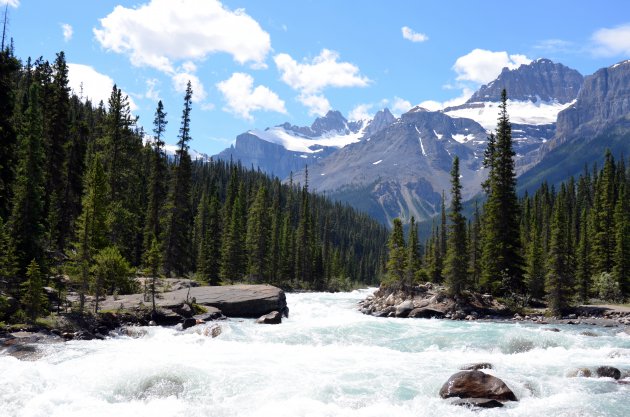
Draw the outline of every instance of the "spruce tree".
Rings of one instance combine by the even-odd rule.
[[[224,283],[229,283],[239,281],[245,273],[246,267],[245,239],[246,229],[246,195],[244,189],[244,185],[241,183],[233,205],[229,224],[225,225],[225,231],[223,235],[223,242],[221,250],[221,254],[220,277]]]
[[[23,295],[21,302],[26,312],[29,319],[33,322],[44,313],[45,301],[43,290],[43,282],[42,273],[38,263],[34,258],[28,266],[26,274],[26,281],[22,283]]]
[[[450,228],[448,236],[447,249],[445,260],[444,274],[449,293],[454,296],[459,296],[468,287],[467,276],[467,263],[466,220],[462,213],[463,208],[462,203],[459,163],[459,158],[455,155],[451,172],[451,204],[449,216],[450,218]]]
[[[422,266],[420,254],[418,235],[418,227],[413,216],[412,215],[409,227],[409,234],[407,246],[407,257],[404,284],[409,286],[413,285],[416,280],[417,275]]]
[[[295,250],[295,270],[296,278],[311,286],[313,280],[312,271],[312,223],[310,202],[308,188],[308,168],[305,168],[305,183],[301,191],[301,196],[300,213],[298,221],[298,226],[296,231]]]
[[[497,291],[501,286],[503,292],[523,293],[523,260],[521,254],[521,243],[519,237],[520,224],[519,219],[520,211],[516,191],[516,177],[513,158],[515,154],[512,148],[511,126],[507,110],[507,94],[504,88],[502,92],[499,117],[496,134],[496,142],[488,150],[486,160],[490,167],[486,188],[488,195],[484,210],[484,218],[482,254],[482,286],[487,290]]]
[[[266,186],[260,187],[252,204],[249,209],[247,219],[247,232],[245,241],[248,259],[248,275],[250,279],[255,282],[264,282],[267,277],[265,275],[266,270],[265,265],[267,260],[269,237],[269,223],[267,193]]]
[[[588,301],[589,296],[589,292],[591,285],[592,269],[590,253],[591,253],[591,235],[589,232],[589,212],[587,208],[582,208],[580,224],[580,235],[576,253],[577,268],[576,271],[576,287],[579,300],[584,303]]]
[[[20,69],[20,63],[13,55],[11,49],[3,47],[0,51],[0,162],[0,216],[6,220],[9,216],[11,212],[10,203],[12,200],[12,189],[15,176],[15,168],[17,157],[17,131],[14,121],[14,110],[16,106],[17,96],[17,87],[16,83],[17,75]]]
[[[12,214],[9,223],[12,241],[17,253],[20,272],[25,272],[29,262],[34,258],[39,265],[43,262],[44,248],[44,171],[45,163],[42,140],[42,117],[39,102],[39,86],[33,82],[29,91],[28,105],[19,134],[19,156]]]
[[[468,273],[470,277],[470,283],[472,288],[478,289],[481,275],[481,258],[482,254],[481,249],[481,217],[477,201],[475,201],[475,209],[469,235],[469,266]]]
[[[630,295],[630,199],[628,195],[628,191],[625,187],[621,185],[614,214],[615,226],[615,243],[614,260],[613,275],[619,284],[623,297]]]
[[[386,268],[386,275],[384,285],[397,287],[404,282],[407,256],[403,232],[402,223],[398,217],[393,220],[393,226],[388,243],[388,258]]]

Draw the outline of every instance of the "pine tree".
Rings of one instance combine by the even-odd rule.
[[[14,57],[10,49],[3,46],[0,52],[0,167],[0,217],[7,219],[11,212],[10,202],[12,201],[12,195],[11,191],[15,175],[15,168],[17,156],[17,133],[14,121],[14,110],[16,106],[17,96],[16,80],[20,65],[19,61]]]
[[[296,233],[295,248],[295,270],[296,278],[301,281],[310,285],[313,281],[312,268],[312,223],[310,202],[308,190],[308,169],[306,166],[305,171],[305,183],[301,191],[301,195],[300,214]]]
[[[501,285],[505,291],[520,293],[524,292],[523,281],[523,260],[521,254],[521,245],[519,237],[520,224],[519,219],[520,211],[516,191],[516,178],[513,159],[515,154],[512,148],[511,126],[507,110],[507,93],[503,89],[501,100],[499,117],[496,135],[496,143],[489,148],[485,161],[490,165],[489,175],[486,185],[488,196],[484,209],[484,220],[482,254],[482,288],[497,291]]]
[[[255,282],[264,282],[267,277],[265,275],[266,270],[265,265],[267,260],[269,237],[269,223],[267,193],[265,186],[259,188],[252,205],[250,206],[247,218],[247,225],[246,246],[248,258],[248,275],[250,279]]]
[[[167,186],[165,181],[167,176],[167,169],[166,160],[163,150],[165,143],[163,139],[168,121],[166,119],[167,113],[165,112],[161,99],[156,108],[154,123],[154,139],[152,144],[153,150],[151,158],[150,174],[148,188],[148,200],[146,217],[144,231],[144,246],[148,252],[152,249],[152,241],[155,237],[160,236],[162,232],[160,219],[163,206],[167,196]]]
[[[26,274],[27,279],[22,285],[23,291],[24,293],[21,301],[26,311],[28,318],[33,322],[44,313],[45,301],[43,290],[42,274],[38,263],[34,258],[28,266]]]
[[[9,224],[12,240],[18,256],[18,264],[21,271],[25,272],[29,262],[34,258],[39,265],[43,262],[44,250],[44,166],[45,162],[42,144],[42,117],[39,102],[39,88],[37,84],[33,83],[30,88],[27,108],[23,125],[20,130],[19,137],[19,160],[14,195],[13,209]]]
[[[450,229],[448,237],[447,250],[445,261],[444,274],[448,288],[450,295],[459,296],[468,287],[467,276],[467,263],[466,220],[462,213],[463,208],[462,203],[459,163],[459,158],[455,155],[451,172],[451,180],[452,188],[451,193],[450,222]]]
[[[546,274],[545,265],[545,261],[543,255],[540,229],[537,223],[534,223],[531,227],[529,238],[529,244],[526,255],[526,265],[525,282],[527,290],[531,297],[538,299],[542,298],[544,295],[545,279]]]
[[[223,235],[223,242],[221,250],[221,255],[220,276],[223,282],[227,283],[237,281],[241,279],[245,272],[245,242],[246,226],[245,222],[246,218],[246,210],[245,203],[246,197],[243,184],[241,183],[233,205],[230,220]]]
[[[418,227],[413,216],[412,215],[409,227],[409,234],[407,246],[407,255],[404,285],[413,285],[416,280],[416,277],[422,266],[420,255],[420,252],[418,236]]]
[[[0,216],[0,291],[3,291],[14,296],[18,296],[19,289],[18,285],[19,283],[17,259],[14,248],[7,229],[8,229]]]
[[[588,301],[591,284],[592,271],[592,267],[590,259],[591,245],[591,236],[589,232],[589,212],[586,207],[582,209],[580,225],[580,235],[576,253],[577,261],[576,279],[577,293],[580,302],[584,303]]]
[[[572,279],[573,275],[571,254],[569,250],[569,225],[566,211],[567,195],[566,186],[562,184],[561,190],[556,200],[553,211],[553,218],[551,226],[551,237],[545,289],[546,288],[549,306],[550,311],[557,315],[561,315],[569,305],[571,299],[573,286]]]
[[[388,286],[398,286],[404,282],[406,266],[406,261],[407,257],[401,220],[396,217],[393,221],[393,226],[388,243],[388,259],[386,267],[386,278],[384,284]]]
[[[596,188],[596,195],[593,208],[593,227],[594,237],[592,246],[594,273],[608,272],[612,272],[613,264],[615,241],[614,213],[615,205],[615,179],[616,171],[614,159],[610,151],[606,152],[604,167],[598,178]]]
[[[220,222],[221,222],[220,213],[221,209],[217,194],[214,191],[212,197],[207,205],[204,204],[203,215],[206,219],[205,221],[206,225],[201,240],[197,260],[197,272],[200,277],[211,285],[219,285],[219,273],[221,254],[221,233]]]
[[[477,201],[475,201],[475,209],[469,235],[469,266],[468,273],[470,277],[471,285],[475,289],[479,287],[481,272],[481,217]]]
[[[619,284],[623,297],[630,295],[630,199],[628,195],[628,191],[623,185],[620,189],[614,214],[615,226],[615,245],[613,275]]]
[[[156,310],[156,305],[155,300],[157,280],[158,280],[159,269],[161,262],[161,252],[159,244],[157,239],[154,235],[151,240],[151,245],[149,249],[146,254],[146,262],[148,269],[148,271],[151,275],[151,288],[150,286],[151,293],[152,309],[152,313],[155,314]]]
[[[167,205],[167,226],[165,230],[165,238],[164,269],[167,274],[174,272],[180,276],[188,271],[191,265],[191,238],[190,231],[193,219],[192,212],[191,186],[192,176],[192,163],[188,151],[188,143],[191,139],[190,134],[190,116],[192,105],[192,88],[189,80],[184,100],[184,107],[179,135],[178,148],[176,156],[176,163],[173,174],[173,178]]]

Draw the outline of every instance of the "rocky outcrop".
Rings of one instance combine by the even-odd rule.
[[[359,310],[363,313],[379,317],[442,318],[457,320],[475,320],[479,318],[492,318],[503,317],[509,313],[508,308],[494,300],[492,296],[475,293],[467,293],[455,299],[447,295],[445,287],[427,283],[427,284],[395,290],[390,288],[383,287],[359,303]]]
[[[515,395],[512,391],[501,379],[477,370],[475,371],[463,371],[452,375],[440,390],[439,395],[443,398],[457,397],[462,398],[481,398],[502,401],[518,401]]]
[[[490,83],[481,87],[467,102],[472,103],[488,101],[500,102],[501,92],[505,87],[511,100],[532,101],[557,101],[561,103],[569,103],[576,98],[584,80],[582,75],[577,71],[559,63],[555,63],[548,59],[540,59],[524,65],[512,70],[504,67],[498,78]]]

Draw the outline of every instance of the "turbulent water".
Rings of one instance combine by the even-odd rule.
[[[355,416],[630,416],[630,387],[608,378],[567,378],[567,373],[573,368],[611,365],[630,372],[630,336],[617,329],[587,328],[599,337],[580,335],[586,328],[578,326],[558,326],[562,332],[543,331],[544,326],[504,323],[457,322],[441,320],[375,318],[359,314],[355,303],[367,295],[367,290],[340,294],[287,294],[292,316],[280,325],[256,325],[253,320],[231,320],[221,323],[224,332],[215,339],[207,337],[199,326],[183,331],[167,328],[150,328],[142,338],[114,337],[104,341],[79,341],[41,346],[42,356],[34,361],[21,361],[9,356],[0,356],[0,416],[117,416],[257,416],[289,417]],[[504,380],[520,400],[500,409],[473,411],[452,405],[438,397],[439,388],[461,365],[472,362],[491,362],[495,368],[489,372]]]

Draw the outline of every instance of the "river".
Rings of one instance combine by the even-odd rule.
[[[253,320],[231,319],[221,323],[223,334],[213,339],[204,335],[200,325],[182,332],[172,328],[151,327],[142,338],[113,337],[103,341],[75,341],[40,346],[41,356],[35,361],[22,361],[10,356],[0,356],[0,416],[118,417],[129,416],[222,416],[322,417],[327,416],[578,416],[630,416],[630,387],[608,378],[567,378],[567,373],[573,368],[609,365],[630,372],[630,336],[617,329],[560,325],[561,332],[543,331],[545,326],[507,323],[466,322],[442,320],[376,318],[360,314],[355,303],[369,294],[368,289],[349,293],[287,294],[291,315],[280,325],[256,325]],[[451,405],[438,397],[439,388],[461,365],[473,362],[491,362],[495,369],[486,371],[503,379],[520,400],[500,409],[475,411]],[[596,333],[598,337],[580,335],[586,330]]]

